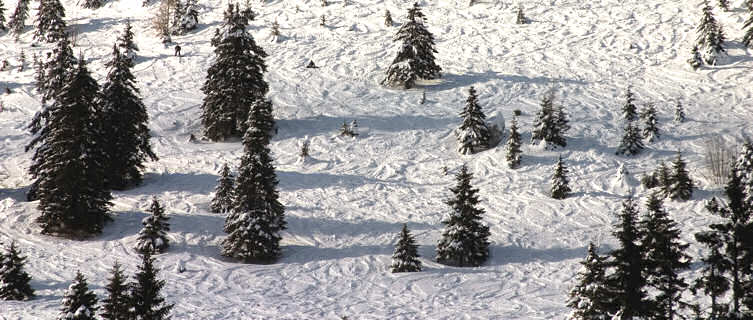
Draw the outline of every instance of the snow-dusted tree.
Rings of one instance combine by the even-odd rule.
[[[64,37],[57,42],[51,54],[51,58],[44,63],[44,73],[43,80],[45,81],[40,90],[42,97],[42,103],[52,100],[58,95],[59,91],[63,88],[66,81],[73,69],[76,62],[68,37]],[[31,121],[33,126],[42,118],[46,118],[48,113],[47,106],[43,105],[43,111],[35,115],[35,120]]]
[[[163,253],[169,246],[169,241],[167,238],[166,233],[170,230],[168,221],[170,220],[164,213],[164,208],[154,196],[151,204],[147,211],[152,214],[146,217],[142,221],[143,228],[139,232],[135,249],[136,250],[141,253]]]
[[[471,86],[468,92],[469,95],[466,101],[466,104],[462,112],[459,114],[462,119],[461,125],[455,132],[459,145],[458,152],[462,154],[470,154],[486,150],[489,146],[490,132],[485,121],[486,116],[483,112],[481,107],[478,103],[478,100],[475,89]]]
[[[130,293],[132,300],[132,309],[133,307],[132,319],[157,320],[164,320],[169,319],[169,314],[174,305],[166,303],[164,297],[162,297],[161,292],[166,282],[157,278],[159,270],[154,265],[154,260],[149,253],[142,254],[142,263],[134,277],[135,281],[131,284]]]
[[[309,140],[305,140],[301,145],[301,148],[299,152],[299,158],[304,159],[306,159],[310,157],[310,142]]]
[[[746,47],[750,47],[753,43],[753,10],[750,10],[748,19],[745,21],[743,25],[743,29],[745,29],[745,33],[743,37],[742,42]],[[753,0],[752,2],[748,2],[752,4],[753,4]]]
[[[467,166],[463,165],[456,177],[457,185],[449,190],[455,195],[446,202],[452,210],[448,218],[442,222],[445,226],[437,248],[437,262],[461,267],[468,266],[479,266],[487,260],[489,255],[489,243],[488,238],[490,234],[489,227],[482,222],[484,210],[477,207],[480,201],[478,195],[479,190],[471,186],[472,175],[468,170]]]
[[[210,205],[210,211],[214,213],[226,213],[231,210],[234,199],[234,177],[230,171],[230,169],[226,162],[221,169],[220,176],[217,181],[218,183],[215,189],[215,193]]]
[[[628,122],[636,120],[638,118],[637,107],[635,103],[635,97],[630,87],[628,87],[626,91],[626,100],[621,109],[622,113],[623,119]]]
[[[41,0],[37,13],[37,28],[34,34],[34,39],[50,43],[59,41],[67,36],[66,31],[67,26],[64,20],[65,14],[64,8],[59,0]]]
[[[101,108],[98,102],[99,87],[88,71],[83,55],[79,60],[75,70],[67,78],[62,88],[58,90],[53,103],[47,110],[46,123],[40,127],[30,145],[37,145],[29,171],[38,183],[37,195],[40,201],[38,207],[42,214],[37,219],[44,234],[58,234],[78,237],[101,233],[105,221],[110,219],[108,212],[112,197],[105,184],[107,175],[105,171],[108,158],[104,148],[105,142],[101,125]]]
[[[93,9],[97,9],[101,7],[103,5],[102,0],[85,0],[83,6],[84,8]]]
[[[111,275],[105,288],[108,296],[102,300],[101,311],[100,317],[105,320],[131,320],[131,311],[132,301],[130,297],[128,284],[121,268],[121,265],[116,261],[112,268]]]
[[[171,35],[179,35],[183,32],[180,24],[182,17],[185,12],[185,8],[183,3],[179,0],[170,0],[173,4],[172,8],[170,12],[171,16],[169,20],[169,31]]]
[[[137,55],[138,48],[134,41],[134,35],[130,21],[131,20],[127,20],[122,34],[117,38],[117,44],[119,53],[133,62]]]
[[[550,182],[550,197],[557,199],[563,199],[567,197],[571,191],[567,175],[569,171],[564,164],[560,155],[556,164],[555,163],[554,172]]]
[[[19,54],[19,64],[18,71],[21,72],[25,69],[26,57],[25,52],[22,48]]]
[[[630,156],[635,155],[641,152],[644,148],[641,135],[640,128],[635,125],[633,121],[628,121],[625,126],[624,132],[621,143],[617,148],[616,155],[626,155]]]
[[[418,246],[416,245],[414,237],[410,234],[406,224],[404,224],[400,234],[399,239],[392,257],[391,271],[394,273],[405,272],[416,272],[421,271],[422,267],[417,250]]]
[[[29,13],[29,4],[30,0],[19,0],[17,5],[14,11],[9,20],[8,27],[16,36],[16,39],[22,33],[25,26],[25,21],[27,20]]]
[[[671,184],[669,188],[669,197],[675,200],[681,199],[682,200],[688,200],[691,198],[694,184],[692,180],[689,176],[689,173],[686,168],[686,164],[682,157],[680,152],[678,152],[677,156],[672,164],[671,180]]]
[[[78,270],[73,282],[68,288],[63,296],[61,313],[57,318],[57,320],[94,320],[96,319],[95,315],[98,308],[96,306],[97,302],[97,298],[95,293],[89,290],[85,277]]]
[[[700,277],[696,279],[691,289],[695,294],[699,289],[712,301],[709,310],[705,319],[725,319],[729,308],[729,304],[721,300],[730,288],[730,282],[724,275],[731,269],[732,265],[722,252],[725,244],[721,233],[714,231],[703,231],[695,234],[695,240],[709,248],[708,254],[702,258],[703,265]]]
[[[679,100],[678,100],[675,106],[674,121],[680,123],[681,123],[685,122],[686,118],[684,107],[681,101]]]
[[[719,7],[725,11],[729,11],[729,0],[718,0],[718,3]]]
[[[745,210],[753,210],[753,141],[746,139],[734,165],[736,174],[739,175],[743,198],[743,203],[746,204]]]
[[[278,37],[281,35],[280,30],[280,26],[276,19],[275,19],[272,24],[271,29],[271,35],[274,37]]]
[[[654,173],[657,182],[660,189],[659,192],[664,198],[670,197],[671,193],[671,189],[674,182],[672,178],[672,173],[670,169],[666,165],[662,160],[656,169]]]
[[[523,7],[521,6],[519,6],[517,11],[516,20],[516,24],[527,24],[529,23],[529,19],[524,15]]]
[[[7,31],[6,21],[5,14],[5,10],[6,10],[4,2],[1,0],[0,1],[0,31]]]
[[[644,138],[650,142],[654,142],[660,135],[658,125],[657,112],[655,107],[653,103],[648,103],[641,111],[640,116],[643,121],[644,125],[642,132]]]
[[[215,61],[208,70],[206,80],[202,88],[204,95],[201,118],[206,137],[214,141],[222,141],[226,138],[246,132],[247,127],[245,121],[249,116],[251,106],[258,100],[263,100],[269,89],[267,82],[262,77],[267,68],[263,59],[268,55],[255,42],[253,38],[246,30],[247,20],[241,16],[237,8],[231,5],[226,14],[227,19],[212,40],[215,50],[216,57]]]
[[[358,133],[354,131],[351,125],[349,124],[344,120],[342,125],[339,130],[339,134],[342,136],[354,137],[358,136]]]
[[[718,56],[726,50],[723,47],[725,37],[721,26],[713,15],[712,9],[707,0],[704,0],[702,11],[703,11],[701,20],[697,28],[697,39],[696,44],[698,48],[702,53],[701,54],[705,63],[711,65],[715,65],[717,61]]]
[[[537,112],[532,131],[531,143],[535,143],[542,140],[546,142],[547,148],[566,147],[566,141],[564,134],[569,128],[568,122],[565,114],[563,108],[555,108],[554,103],[554,91],[549,91],[544,95],[540,104],[542,109]]]
[[[198,25],[198,18],[199,14],[197,5],[196,0],[187,0],[185,6],[184,12],[179,21],[180,29],[180,33],[183,34],[187,33],[196,29]]]
[[[511,123],[510,130],[510,136],[508,139],[506,146],[506,152],[507,150],[506,158],[508,165],[511,169],[517,169],[520,165],[522,152],[520,148],[521,148],[521,137],[518,131],[517,116],[514,116]]]
[[[703,65],[703,60],[697,45],[696,45],[692,48],[690,57],[687,62],[695,71]]]
[[[588,253],[584,260],[580,262],[582,266],[577,276],[577,283],[570,292],[567,306],[572,310],[567,319],[570,320],[611,320],[609,313],[613,309],[609,302],[611,301],[612,295],[606,282],[607,258],[599,255],[594,244],[591,242],[588,247]]]
[[[385,26],[390,27],[392,27],[394,23],[392,19],[391,14],[389,10],[385,10],[384,21]]]
[[[28,273],[23,270],[24,268],[26,257],[22,257],[15,244],[15,240],[10,244],[6,252],[0,254],[0,300],[27,300],[34,297],[34,292],[29,283],[31,279]]]
[[[678,310],[686,307],[687,303],[681,301],[682,292],[689,286],[678,273],[690,268],[691,258],[685,252],[689,246],[680,240],[681,233],[676,222],[671,219],[663,207],[661,197],[655,193],[651,193],[648,198],[646,205],[648,212],[640,222],[640,227],[642,235],[641,246],[644,257],[644,267],[646,271],[648,285],[658,292],[653,299],[654,315],[656,319],[677,319]]]
[[[401,87],[408,89],[413,87],[417,79],[425,79],[429,80],[441,77],[441,67],[436,64],[434,54],[437,52],[435,48],[434,37],[427,29],[424,24],[426,19],[416,2],[412,8],[408,10],[407,20],[400,28],[392,40],[402,42],[396,57],[388,68],[386,77],[381,83],[386,86],[395,87]]]

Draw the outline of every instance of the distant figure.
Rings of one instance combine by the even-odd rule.
[[[181,57],[181,48],[177,43],[175,46],[175,53],[174,55],[176,56]]]
[[[310,60],[309,64],[305,67],[308,68],[318,68],[313,61],[314,60]]]

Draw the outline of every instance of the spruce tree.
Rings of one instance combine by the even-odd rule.
[[[414,237],[410,234],[406,224],[404,224],[399,237],[400,237],[392,257],[391,271],[394,273],[405,272],[416,272],[421,271],[422,267],[417,250],[418,246],[416,245]]]
[[[580,263],[582,266],[576,278],[578,282],[570,292],[567,306],[572,310],[567,319],[572,320],[610,320],[609,312],[614,308],[610,304],[612,292],[610,292],[606,281],[607,273],[607,257],[601,256],[600,257],[593,242],[589,243],[587,256]]]
[[[179,0],[172,0],[173,5],[171,10],[172,16],[169,20],[170,21],[169,30],[170,35],[180,35],[184,33],[181,27],[181,23],[182,17],[185,13],[185,8],[183,3]]]
[[[42,103],[52,100],[59,95],[59,91],[63,88],[69,76],[77,62],[72,50],[70,41],[67,36],[58,41],[53,49],[49,60],[45,62],[43,66],[44,70],[44,76],[40,78],[45,81],[40,90],[42,97]],[[43,105],[43,111],[39,114],[35,115],[35,118],[39,116],[44,118],[48,116],[45,108],[48,106]],[[32,123],[39,121],[35,119]]]
[[[475,89],[471,86],[468,91],[469,95],[466,101],[466,104],[462,112],[459,114],[462,119],[461,125],[455,132],[459,143],[458,152],[462,154],[470,154],[485,150],[489,147],[490,132],[485,121],[486,116],[483,112],[481,107],[478,103],[478,100]]]
[[[552,198],[559,199],[563,199],[567,197],[571,191],[570,187],[568,185],[569,183],[567,175],[569,171],[564,164],[560,155],[556,164],[555,163],[554,172],[550,184],[550,194]]]
[[[529,19],[525,17],[522,6],[519,6],[517,11],[516,18],[516,24],[527,24],[529,23]]]
[[[117,45],[113,45],[113,58],[106,65],[109,70],[105,83],[102,88],[101,98],[103,111],[103,126],[107,140],[106,149],[110,159],[107,166],[107,186],[113,189],[121,190],[138,185],[142,180],[143,163],[148,159],[155,161],[159,159],[152,150],[149,141],[148,114],[139,94],[135,79],[131,71],[134,62],[121,54]]]
[[[566,147],[566,141],[564,134],[569,128],[568,121],[566,115],[561,107],[555,108],[554,103],[554,93],[550,91],[545,94],[541,102],[541,110],[536,114],[536,118],[533,125],[531,141],[533,143],[543,140],[547,143],[547,148]]]
[[[694,283],[691,289],[694,293],[701,289],[704,295],[710,298],[711,302],[710,309],[707,314],[706,319],[724,319],[729,309],[729,305],[725,301],[721,300],[730,288],[730,282],[724,275],[732,269],[730,261],[726,258],[722,252],[725,244],[721,233],[714,231],[703,231],[695,234],[695,240],[709,248],[709,253],[701,259],[703,264],[700,276]]]
[[[18,3],[14,11],[9,20],[8,27],[16,36],[17,39],[23,31],[27,19],[29,14],[29,0],[18,0]]]
[[[37,13],[37,28],[34,34],[34,38],[38,41],[45,41],[49,43],[57,42],[66,37],[66,23],[64,22],[65,12],[60,0],[41,0]]]
[[[5,10],[6,10],[4,2],[1,0],[0,1],[0,31],[7,31],[8,29],[7,24],[6,26]]]
[[[198,26],[198,18],[199,14],[197,6],[196,0],[187,0],[185,6],[184,12],[179,21],[180,25],[181,34],[185,34],[196,29]]]
[[[132,64],[135,59],[139,50],[133,39],[134,35],[130,21],[131,20],[127,20],[122,34],[117,38],[117,42],[118,50],[120,54],[127,58],[131,60]]]
[[[102,300],[101,312],[100,316],[105,320],[131,320],[131,311],[132,301],[129,292],[129,286],[121,268],[121,265],[116,261],[112,268],[111,275],[105,288],[108,296]]]
[[[507,141],[506,148],[507,153],[506,158],[508,165],[511,169],[515,169],[519,167],[521,162],[521,156],[522,152],[520,148],[521,148],[521,137],[518,131],[517,122],[517,117],[515,116],[512,120],[510,128],[510,136]]]
[[[83,6],[84,8],[93,9],[97,9],[101,7],[103,5],[102,0],[85,0]]]
[[[686,164],[679,151],[676,158],[672,163],[671,184],[669,188],[669,196],[674,200],[688,200],[691,198],[694,184],[690,177],[686,168]]]
[[[617,148],[616,155],[625,155],[630,156],[635,155],[641,152],[644,148],[640,131],[640,128],[634,125],[633,121],[628,121],[625,128],[621,143]]]
[[[670,169],[666,165],[663,161],[661,161],[654,174],[660,188],[660,193],[664,198],[671,197],[671,192],[672,186],[674,183]]]
[[[701,54],[705,63],[711,65],[716,65],[718,56],[725,51],[723,45],[725,38],[722,28],[713,15],[712,9],[707,0],[704,0],[702,11],[702,17],[697,29],[697,47],[702,52]]]
[[[170,230],[168,221],[170,221],[168,217],[164,215],[164,208],[158,201],[156,197],[153,197],[152,202],[147,212],[152,213],[141,221],[143,226],[139,233],[135,249],[141,253],[163,253],[169,246],[169,241],[166,236],[166,232]]]
[[[402,43],[396,57],[388,68],[385,79],[380,83],[384,86],[410,88],[414,86],[416,80],[421,79],[431,80],[436,79],[441,77],[441,67],[436,64],[434,54],[438,52],[435,50],[434,36],[427,29],[425,25],[426,18],[421,11],[417,2],[408,11],[407,20],[400,28],[394,37],[392,41],[401,41]]]
[[[746,46],[746,47],[750,47],[753,43],[753,10],[750,10],[748,19],[744,22],[743,27],[745,31],[742,41],[742,44]]]
[[[135,279],[131,285],[130,292],[132,299],[132,309],[133,307],[132,319],[164,320],[169,319],[169,314],[174,305],[167,304],[161,295],[161,291],[165,285],[165,281],[157,279],[159,270],[154,265],[154,260],[149,253],[142,254],[142,263],[134,277]]]
[[[29,283],[31,279],[28,273],[24,271],[26,257],[22,257],[13,240],[5,253],[0,253],[0,300],[28,300],[34,298],[34,292]]]
[[[210,205],[210,211],[214,213],[226,213],[231,210],[234,199],[233,195],[234,181],[234,177],[230,172],[228,165],[224,164],[220,172],[220,176],[217,181],[218,183],[214,195]]]
[[[753,210],[753,143],[748,138],[744,143],[735,163],[734,166],[736,174],[739,175],[743,198],[743,203],[748,205],[744,205],[744,210]]]
[[[630,87],[628,87],[626,93],[626,99],[625,103],[622,107],[622,114],[623,118],[626,122],[630,122],[635,120],[638,118],[637,107],[636,107],[634,94],[632,92]]]
[[[699,69],[703,64],[703,60],[699,51],[699,49],[697,45],[696,45],[692,48],[690,57],[687,61],[691,67],[695,70]]]
[[[206,80],[202,88],[204,95],[201,118],[206,137],[214,141],[222,141],[229,137],[246,132],[247,127],[245,121],[250,114],[249,110],[256,101],[263,100],[269,89],[267,82],[263,78],[263,72],[267,70],[264,59],[267,55],[261,47],[257,46],[250,34],[246,31],[247,21],[238,11],[237,7],[231,5],[226,15],[227,19],[212,41],[215,46],[216,60],[208,70]]]
[[[37,131],[37,135],[32,141],[32,145],[37,144],[29,171],[39,184],[36,192],[40,201],[39,208],[41,215],[36,221],[41,225],[43,234],[57,234],[78,237],[101,233],[105,221],[110,219],[108,213],[112,197],[105,185],[106,174],[105,165],[108,159],[104,150],[103,131],[101,127],[101,108],[98,102],[99,87],[88,71],[85,60],[81,57],[76,68],[67,78],[48,110],[46,124]]]
[[[384,21],[385,26],[390,27],[392,27],[394,23],[392,19],[391,14],[389,10],[385,10]]]
[[[452,209],[449,217],[442,222],[445,226],[437,248],[437,261],[445,264],[463,267],[468,266],[479,266],[487,260],[489,255],[489,238],[490,234],[489,227],[482,222],[484,210],[477,207],[480,202],[478,195],[479,190],[471,186],[472,174],[468,172],[467,166],[463,165],[456,177],[457,185],[449,190],[455,195],[446,202]]]
[[[77,272],[73,282],[64,293],[61,312],[57,319],[58,320],[96,320],[95,314],[98,309],[96,306],[97,302],[96,294],[89,290],[85,277],[78,271]]]
[[[657,112],[655,107],[652,103],[648,103],[641,112],[640,116],[643,121],[644,125],[642,132],[644,138],[650,142],[653,142],[658,139],[660,135],[658,125]]]
[[[681,123],[685,122],[686,118],[685,112],[684,109],[682,102],[678,100],[675,106],[675,110],[674,119],[675,122]]]

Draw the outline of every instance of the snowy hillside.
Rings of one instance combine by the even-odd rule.
[[[0,242],[17,241],[38,297],[26,302],[0,301],[0,319],[54,319],[64,292],[79,269],[101,298],[112,263],[119,261],[130,276],[141,260],[133,247],[151,196],[160,198],[171,222],[171,249],[157,257],[168,301],[175,304],[173,319],[518,319],[563,319],[568,310],[564,304],[590,240],[600,245],[603,253],[616,244],[610,233],[622,200],[633,191],[640,197],[641,208],[648,192],[634,181],[681,150],[699,187],[689,202],[666,201],[665,206],[680,225],[693,257],[703,250],[692,237],[714,219],[704,208],[704,201],[721,192],[707,177],[703,154],[707,139],[720,135],[732,145],[753,134],[753,53],[739,44],[747,12],[737,0],[730,12],[715,11],[728,36],[728,55],[720,65],[693,71],[687,63],[701,12],[695,1],[639,0],[478,1],[470,8],[467,0],[419,1],[437,45],[437,62],[443,69],[442,79],[406,91],[383,88],[379,84],[398,47],[391,40],[398,27],[384,27],[385,8],[399,25],[413,2],[386,0],[333,0],[324,8],[319,1],[272,0],[252,3],[258,16],[250,25],[250,32],[268,54],[266,75],[279,129],[271,143],[288,227],[283,233],[281,260],[271,265],[242,264],[219,255],[224,217],[207,209],[223,163],[236,167],[243,150],[239,141],[190,143],[189,136],[200,133],[201,86],[214,56],[210,40],[228,2],[200,0],[200,29],[171,39],[183,48],[183,58],[173,57],[173,46],[164,46],[149,25],[157,4],[142,8],[141,1],[112,0],[96,11],[81,8],[77,1],[64,0],[67,24],[79,32],[74,54],[83,53],[98,82],[104,79],[112,45],[128,18],[132,21],[140,50],[134,72],[150,117],[153,148],[161,160],[147,163],[144,184],[128,191],[114,192],[114,219],[99,237],[77,241],[39,235],[37,202],[25,202],[32,153],[23,152],[31,137],[26,127],[40,105],[30,61],[33,53],[41,55],[53,46],[32,44],[34,10],[18,43],[7,33],[0,37],[0,60],[8,59],[11,69],[0,72],[0,90],[11,89],[11,94],[0,93]],[[472,172],[491,231],[491,260],[478,268],[454,268],[433,261],[456,171],[465,162]],[[474,86],[486,115],[501,113],[509,122],[515,109],[521,110],[520,127],[524,143],[521,169],[508,170],[502,146],[467,157],[457,153],[454,133],[469,87]],[[653,101],[659,112],[661,138],[636,157],[614,155],[622,135],[621,104],[630,85],[640,106]],[[550,151],[529,144],[532,123],[542,95],[553,87],[572,119],[566,148]],[[391,253],[404,222],[416,237],[425,271],[396,275],[389,271]],[[573,196],[558,201],[545,194],[558,154],[570,168]],[[342,123],[358,120],[360,136],[343,138],[336,133]],[[299,146],[308,139],[314,161],[298,163]],[[686,105],[687,123],[672,122],[676,100]],[[520,2],[532,23],[515,25],[515,13]],[[282,36],[273,43],[270,26],[277,20]],[[26,53],[27,69],[18,72],[20,50]],[[632,174],[628,182],[617,174],[621,163]],[[15,8],[15,1],[6,1],[6,16]],[[304,68],[312,59],[320,69]],[[697,266],[685,275],[694,277]],[[424,90],[427,102],[419,104]],[[325,14],[326,26],[318,25]]]

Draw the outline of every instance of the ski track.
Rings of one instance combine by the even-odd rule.
[[[139,2],[113,1],[96,11],[76,7],[74,1],[64,0],[68,23],[80,32],[75,52],[84,54],[97,81],[103,82],[113,40],[130,18],[140,50],[134,72],[150,117],[152,143],[160,161],[147,163],[143,186],[114,194],[114,220],[100,236],[80,242],[43,236],[35,225],[36,203],[25,202],[31,154],[23,151],[31,138],[25,126],[40,106],[33,85],[32,54],[42,55],[51,45],[32,46],[31,26],[16,43],[7,35],[0,36],[0,56],[9,60],[11,69],[0,73],[0,81],[14,92],[0,96],[4,107],[0,115],[0,241],[16,240],[27,260],[37,298],[30,302],[0,302],[3,319],[53,319],[76,269],[81,270],[101,299],[112,263],[120,261],[129,274],[134,272],[140,258],[132,249],[150,198],[157,195],[171,219],[171,249],[157,258],[174,319],[396,319],[562,319],[567,312],[566,299],[590,240],[607,250],[616,244],[610,233],[622,200],[634,192],[642,204],[647,191],[635,181],[681,150],[699,187],[692,201],[664,203],[683,230],[693,256],[703,253],[691,236],[713,220],[702,204],[721,190],[706,180],[702,153],[706,139],[719,134],[732,143],[752,134],[753,98],[747,85],[753,81],[751,52],[739,43],[745,15],[738,0],[730,12],[716,12],[729,39],[728,56],[720,66],[691,71],[686,63],[700,13],[693,2],[674,1],[560,0],[520,2],[532,24],[514,25],[517,3],[482,1],[469,8],[467,0],[420,1],[436,41],[443,78],[406,91],[386,89],[378,85],[398,46],[391,40],[411,3],[388,0],[331,1],[326,8],[317,1],[276,0],[252,4],[258,15],[248,29],[269,55],[267,78],[279,128],[271,146],[277,165],[282,203],[286,205],[288,228],[283,234],[281,259],[272,265],[245,265],[219,256],[224,217],[207,212],[218,173],[223,164],[237,165],[243,151],[239,141],[189,143],[189,135],[200,135],[201,87],[214,54],[209,42],[226,6],[224,1],[202,0],[199,30],[172,40],[184,48],[180,60],[148,28],[154,5],[143,9]],[[499,112],[510,120],[514,109],[523,111],[518,123],[526,143],[541,96],[549,89],[556,89],[556,103],[565,105],[572,122],[567,148],[550,151],[525,143],[521,169],[507,169],[502,146],[473,156],[457,155],[453,132],[470,85],[475,87],[487,115]],[[472,169],[492,233],[491,259],[478,268],[451,268],[432,261],[448,209],[445,203],[458,168],[465,162]],[[658,107],[662,138],[636,157],[628,158],[613,155],[622,131],[620,108],[626,86],[632,86],[640,106],[651,101]],[[389,270],[391,252],[402,223],[407,223],[418,241],[424,272],[392,275]],[[572,197],[559,201],[547,197],[548,179],[559,154],[571,171]],[[356,119],[360,135],[357,139],[336,136],[341,123]],[[689,120],[682,124],[672,123],[675,101],[684,103]],[[304,140],[309,140],[312,160],[302,165],[296,156]],[[19,73],[17,57],[23,47],[28,67]],[[269,28],[277,20],[282,36],[274,43]],[[396,27],[383,26],[384,9],[390,10]],[[619,164],[624,164],[633,178],[618,177]],[[312,59],[320,69],[303,68]],[[318,26],[321,14],[327,17],[326,26]]]

